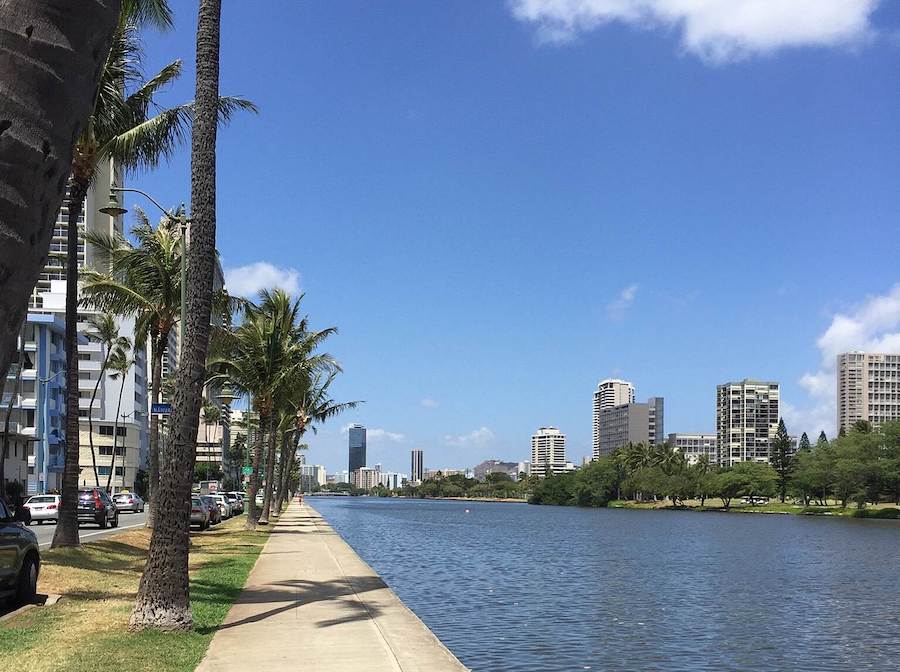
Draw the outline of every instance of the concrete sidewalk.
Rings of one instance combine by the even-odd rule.
[[[433,633],[399,600],[383,581],[311,507],[293,502],[275,526],[240,595],[221,628],[215,633],[208,651],[196,672],[264,672],[300,669],[306,672],[445,672],[460,672],[466,669]]]

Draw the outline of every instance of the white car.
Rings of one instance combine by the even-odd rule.
[[[218,505],[223,519],[230,518],[232,515],[232,507],[230,503],[224,495],[215,494],[209,496],[216,501]]]
[[[31,497],[25,502],[24,507],[29,509],[32,521],[41,524],[45,521],[58,521],[59,509],[61,502],[61,495],[36,495]]]

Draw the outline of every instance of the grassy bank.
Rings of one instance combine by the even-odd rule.
[[[215,631],[239,594],[268,535],[267,531],[247,532],[243,530],[244,518],[238,517],[209,531],[191,535],[191,595],[195,628],[193,632],[165,634],[154,632],[128,633],[127,625],[149,544],[149,532],[142,528],[84,545],[82,550],[62,549],[43,552],[39,592],[64,595],[57,605],[32,609],[0,625],[0,657],[6,669],[34,672],[91,669],[167,672],[192,672],[201,660]]]
[[[898,509],[890,504],[881,504],[867,507],[860,512],[855,505],[843,509],[839,505],[827,506],[806,506],[799,504],[773,502],[757,505],[732,502],[730,507],[726,509],[723,502],[717,498],[706,499],[705,505],[701,506],[699,500],[687,500],[683,506],[672,507],[670,502],[659,501],[655,502],[641,502],[625,500],[617,500],[609,503],[610,508],[711,511],[738,513],[840,516],[872,518],[893,518]]]

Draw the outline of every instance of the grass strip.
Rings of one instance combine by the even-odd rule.
[[[237,517],[207,532],[191,534],[191,595],[195,630],[180,633],[128,632],[127,625],[149,544],[149,533],[145,530],[128,531],[114,537],[86,544],[80,550],[64,549],[44,552],[40,591],[61,594],[65,597],[55,606],[33,609],[0,625],[0,658],[9,669],[36,672],[89,669],[126,669],[137,672],[193,672],[205,653],[213,636],[237,598],[268,536],[268,531],[247,532],[243,529],[244,517]]]

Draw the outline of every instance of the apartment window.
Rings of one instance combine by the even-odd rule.
[[[100,435],[105,436],[113,436],[113,427],[109,426],[100,426],[98,429]]]
[[[121,437],[126,437],[127,435],[127,428],[123,426],[121,426],[116,428],[116,436]]]
[[[123,476],[124,474],[124,467],[118,466],[116,467],[115,468],[115,475],[118,476]]]
[[[98,473],[98,475],[103,476],[109,476],[110,474],[110,466],[99,466],[97,467]]]

